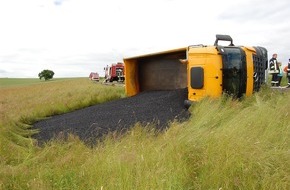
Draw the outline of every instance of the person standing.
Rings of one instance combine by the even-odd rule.
[[[275,54],[277,53],[273,54],[271,59],[269,61],[269,74],[272,74],[272,78],[271,83],[272,86],[277,86],[278,82],[278,77],[279,69],[278,71],[279,67],[277,61],[277,54]]]
[[[283,77],[283,73],[282,64],[281,62],[278,62],[278,67],[279,73],[277,75],[277,82],[278,80],[277,86],[279,86],[280,88],[281,84],[281,81]]]
[[[290,88],[290,58],[288,62],[287,72],[286,75],[287,73],[288,84],[287,88]]]

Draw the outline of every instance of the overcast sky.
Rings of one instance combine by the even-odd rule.
[[[273,53],[278,53],[278,60],[285,65],[290,57],[290,0],[284,0],[275,1],[269,0],[204,0],[200,1],[188,0],[52,0],[0,0],[0,77],[38,77],[38,73],[45,69],[49,69],[55,71],[55,77],[88,77],[90,72],[98,72],[102,77],[104,73],[103,68],[108,64],[119,62],[125,57],[188,46],[194,44],[201,44],[211,45],[215,42],[215,34],[228,34],[232,36],[235,45],[262,46],[267,48],[269,59]]]

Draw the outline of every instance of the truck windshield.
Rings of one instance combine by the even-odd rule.
[[[242,96],[246,91],[246,62],[244,52],[242,49],[235,47],[226,47],[225,50],[226,50],[224,55],[223,53],[223,91],[238,98]]]

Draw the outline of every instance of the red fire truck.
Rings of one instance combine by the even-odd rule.
[[[110,65],[111,66],[107,65],[104,69],[105,73],[105,82],[114,82],[112,81],[124,82],[125,78],[125,68],[123,63],[118,62],[118,63]]]

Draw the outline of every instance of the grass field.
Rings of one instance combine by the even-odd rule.
[[[146,128],[137,126],[121,138],[113,134],[95,147],[86,147],[77,137],[71,136],[67,142],[57,141],[49,142],[43,147],[36,146],[34,140],[29,137],[32,132],[28,130],[30,124],[37,120],[51,115],[63,113],[91,105],[124,97],[124,88],[117,86],[104,86],[85,79],[68,80],[20,86],[11,85],[0,89],[0,185],[0,189],[130,189],[258,189],[273,190],[290,189],[290,163],[289,142],[290,92],[274,91],[266,87],[252,97],[246,98],[241,101],[234,101],[226,97],[214,100],[206,99],[191,107],[192,116],[190,120],[181,124],[173,123],[169,129],[163,133],[156,133],[151,125]]]
[[[7,87],[24,86],[35,84],[49,83],[54,82],[62,81],[67,80],[73,80],[73,78],[55,78],[48,81],[42,80],[41,80],[38,78],[0,78],[0,88]]]

